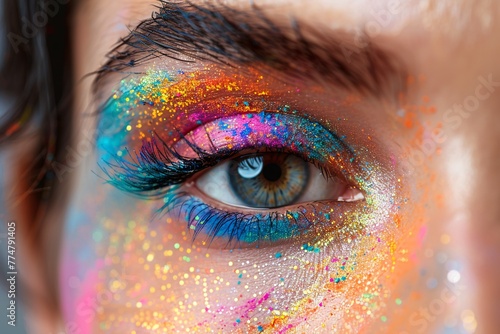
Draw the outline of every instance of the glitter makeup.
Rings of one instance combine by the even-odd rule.
[[[236,75],[212,66],[188,72],[152,69],[140,77],[132,76],[123,80],[104,106],[99,118],[97,147],[103,176],[109,185],[100,187],[108,193],[97,196],[93,205],[100,208],[86,208],[86,212],[101,212],[104,205],[112,215],[102,215],[100,227],[91,233],[100,240],[111,240],[108,248],[97,248],[97,258],[103,259],[95,268],[93,286],[86,289],[100,295],[110,290],[114,298],[105,304],[106,312],[95,315],[102,331],[120,326],[134,333],[149,331],[169,333],[184,332],[284,333],[298,328],[315,319],[328,319],[340,323],[356,323],[356,317],[368,308],[373,316],[380,316],[380,306],[389,287],[379,283],[377,271],[386,271],[395,226],[389,223],[398,204],[393,198],[397,188],[386,166],[373,158],[372,147],[360,145],[351,131],[343,131],[348,120],[340,117],[336,123],[316,117],[309,112],[324,102],[308,97],[302,84],[265,76],[256,70],[245,70]],[[253,185],[239,190],[241,198],[248,192],[257,205],[238,206],[226,201],[224,195],[232,191],[229,173],[238,173],[238,168],[256,169],[263,162],[282,168],[263,181],[249,178]],[[251,191],[257,186],[266,185],[268,194],[283,188],[264,182],[286,179],[287,173],[305,173],[310,170],[318,171],[315,188],[309,189],[311,178],[293,176],[305,191],[271,201],[262,201]],[[220,192],[209,192],[197,182],[205,176]],[[229,178],[227,184],[208,178],[215,169]],[[319,96],[324,93],[311,86],[308,90]],[[341,330],[325,323],[326,330],[333,332]],[[107,204],[97,204],[102,197]],[[119,312],[112,311],[115,307],[124,309]],[[341,108],[331,103],[328,108]]]
[[[357,180],[363,179],[361,168],[354,168],[356,152],[345,143],[342,138],[328,130],[318,122],[306,119],[297,115],[298,111],[286,105],[278,105],[276,110],[264,109],[257,113],[246,113],[253,103],[253,98],[224,107],[224,115],[233,115],[219,118],[200,125],[186,134],[179,133],[181,138],[168,145],[157,131],[145,125],[152,122],[161,123],[161,116],[168,112],[164,106],[170,96],[162,90],[162,85],[170,84],[169,89],[178,89],[172,76],[155,72],[141,79],[141,85],[132,88],[125,84],[113,97],[107,108],[115,107],[112,114],[118,110],[130,114],[130,106],[144,106],[141,119],[136,121],[135,127],[148,132],[141,132],[142,146],[137,154],[123,149],[110,161],[106,161],[108,167],[104,168],[111,184],[122,190],[141,195],[163,195],[165,204],[159,213],[175,212],[175,216],[184,218],[189,229],[193,231],[193,239],[201,233],[207,236],[209,244],[216,237],[227,239],[227,247],[232,246],[232,240],[239,244],[286,239],[306,233],[313,225],[316,230],[325,225],[340,226],[331,212],[335,202],[328,198],[318,198],[318,200],[330,200],[330,203],[312,204],[254,214],[238,211],[234,208],[223,210],[206,204],[198,198],[187,194],[186,189],[167,188],[187,181],[190,177],[227,159],[242,151],[286,153],[295,155],[312,164],[321,170],[326,182],[336,175],[342,175],[347,181],[359,187]],[[126,134],[131,131],[133,120],[123,122],[121,132]],[[230,82],[225,87],[231,91],[238,85]],[[267,106],[266,97],[259,97],[258,102]],[[203,104],[203,112],[210,113],[209,106]],[[183,106],[183,100],[177,99],[174,104]],[[219,88],[224,85],[209,83],[209,87],[214,86]],[[325,209],[328,219],[317,219],[324,215]],[[101,141],[100,147],[106,147]]]

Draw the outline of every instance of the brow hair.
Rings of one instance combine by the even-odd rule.
[[[124,38],[119,43],[108,55],[108,61],[95,73],[94,92],[98,91],[105,78],[111,73],[129,71],[155,58],[162,57],[184,61],[208,61],[230,66],[246,65],[251,66],[265,66],[271,69],[294,77],[315,79],[332,82],[336,85],[361,92],[379,95],[385,91],[404,90],[405,68],[402,62],[390,53],[381,49],[364,36],[356,41],[353,35],[340,31],[323,31],[292,18],[287,24],[279,25],[265,15],[262,9],[254,5],[247,11],[238,10],[225,5],[205,3],[203,6],[185,2],[181,3],[161,0],[151,18],[143,21]]]

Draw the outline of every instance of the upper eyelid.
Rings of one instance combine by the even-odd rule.
[[[196,60],[205,60],[213,62],[250,65],[261,64],[272,68],[283,74],[329,81],[333,84],[360,92],[367,92],[379,97],[388,93],[393,96],[405,89],[406,67],[402,61],[394,55],[384,51],[365,36],[363,47],[358,47],[355,42],[359,36],[337,32],[321,32],[305,24],[294,21],[290,24],[279,27],[264,15],[262,10],[255,7],[248,11],[239,11],[226,6],[219,6],[206,4],[205,7],[161,1],[159,13],[155,13],[152,18],[142,22],[109,53],[107,63],[97,71],[93,87],[94,92],[98,93],[103,83],[109,74],[129,70],[139,64],[155,58],[164,56],[176,59],[187,56]],[[345,49],[354,51],[346,58]],[[295,57],[286,57],[290,54]]]
[[[109,182],[119,189],[141,196],[155,196],[161,194],[164,188],[187,181],[193,176],[206,168],[213,167],[222,161],[235,156],[244,148],[253,149],[260,147],[266,151],[266,145],[274,145],[270,142],[266,144],[264,138],[257,141],[262,146],[247,146],[242,142],[240,148],[237,144],[229,149],[222,147],[214,147],[218,152],[208,152],[196,143],[204,138],[195,138],[196,132],[203,134],[210,140],[210,144],[213,145],[211,134],[207,129],[208,124],[204,124],[191,132],[186,136],[182,136],[183,141],[179,141],[177,145],[173,148],[163,141],[161,137],[156,135],[152,142],[143,142],[140,153],[133,156],[129,153],[131,160],[115,157],[113,162],[105,161],[107,167],[100,166]],[[356,152],[340,137],[318,123],[301,117],[268,113],[260,113],[247,119],[255,120],[260,117],[260,124],[268,126],[276,125],[280,122],[289,124],[291,128],[303,129],[301,131],[287,133],[281,144],[284,145],[288,142],[292,142],[301,137],[306,146],[313,143],[308,141],[315,138],[328,141],[331,152],[325,147],[326,151],[322,153],[320,149],[316,152],[300,152],[299,148],[294,151],[290,149],[289,153],[294,153],[323,171],[329,171],[326,161],[319,161],[318,158],[325,154],[335,152],[340,153],[344,151],[352,164]],[[188,157],[178,151],[183,148],[178,146],[184,142],[184,148],[192,149],[199,157]],[[244,114],[214,121],[209,124],[218,123],[222,120],[234,121],[238,117],[246,118]],[[278,147],[271,147],[270,151],[278,152],[286,150],[282,150]],[[312,126],[314,134],[304,129]],[[339,172],[337,176],[342,178],[346,176]],[[203,168],[195,167],[203,163]],[[320,145],[320,141],[313,144]],[[282,125],[284,130],[287,126]],[[177,162],[181,164],[176,167]]]

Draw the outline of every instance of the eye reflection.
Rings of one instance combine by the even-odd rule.
[[[268,154],[246,157],[236,160],[231,161],[228,172],[229,176],[230,186],[235,194],[246,206],[260,208],[271,208],[285,206],[294,203],[300,196],[307,185],[309,178],[309,164],[303,160],[291,154],[281,154]]]

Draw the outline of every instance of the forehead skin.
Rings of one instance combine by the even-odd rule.
[[[438,127],[443,121],[446,112],[455,105],[465,103],[468,97],[476,95],[481,78],[500,83],[500,45],[498,38],[500,31],[500,12],[498,4],[488,0],[438,1],[301,1],[281,0],[277,1],[253,1],[263,8],[269,17],[284,20],[294,17],[311,25],[351,31],[364,30],[378,43],[404,60],[416,83],[409,88],[408,95],[415,100],[426,99],[435,107],[435,112],[416,115],[420,123]],[[500,123],[497,118],[500,105],[500,90],[498,84],[473,112],[462,112],[459,126],[443,127],[447,137],[440,145],[440,150],[425,162],[426,170],[431,170],[437,181],[429,200],[437,201],[438,192],[442,206],[439,214],[429,218],[429,224],[436,224],[450,236],[454,253],[463,264],[468,288],[460,297],[459,313],[467,308],[474,309],[481,333],[493,332],[500,324],[500,319],[495,313],[500,292],[500,272],[496,265],[500,259],[500,201],[500,159],[497,154],[500,141]],[[78,3],[75,10],[73,45],[77,85],[75,108],[77,112],[77,137],[95,127],[82,116],[92,101],[90,90],[91,80],[79,80],[85,75],[99,68],[105,61],[105,56],[116,42],[140,21],[151,16],[152,3],[142,0],[101,1],[97,0],[83,0]],[[413,132],[402,126],[394,131],[401,136],[397,140],[401,146],[412,145]],[[241,9],[249,8],[250,1],[226,1],[226,3]],[[422,169],[417,168],[414,172],[415,179],[424,178]],[[431,239],[439,243],[439,234]]]

